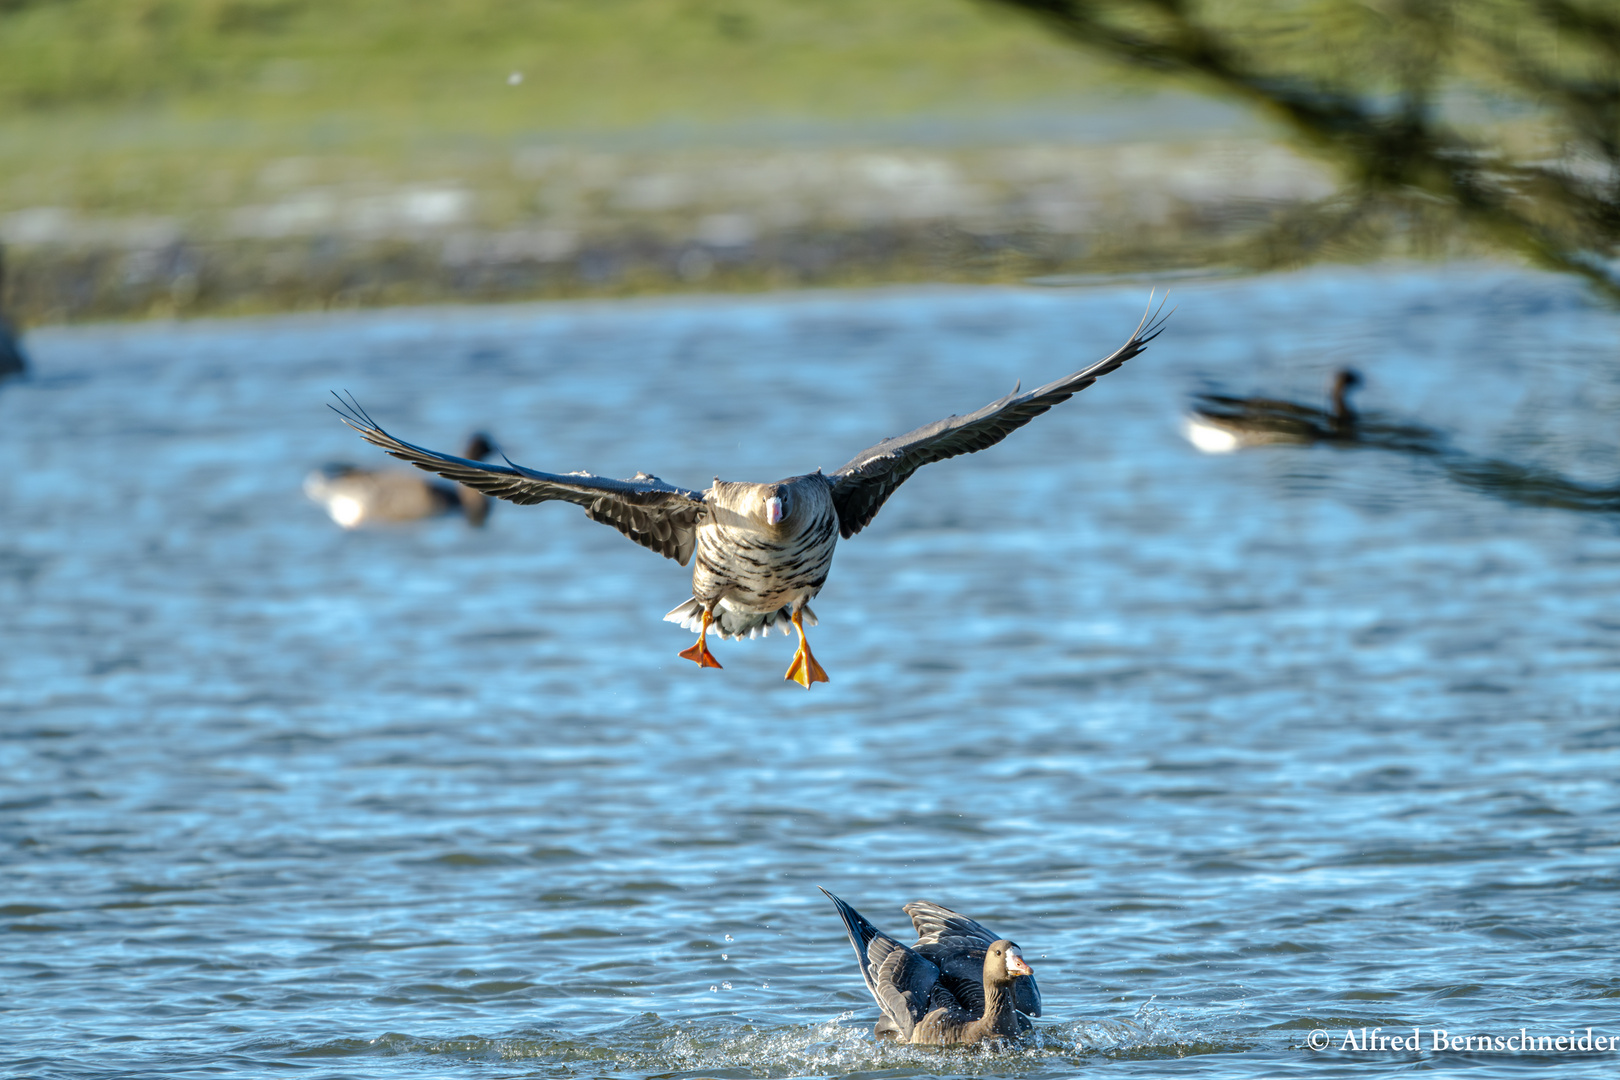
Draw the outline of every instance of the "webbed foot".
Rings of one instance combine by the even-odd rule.
[[[680,652],[679,656],[693,661],[703,668],[710,668],[721,669],[721,665],[706,645],[706,633],[712,619],[711,613],[705,609],[702,616],[702,627],[696,643],[687,649]]]
[[[800,613],[796,610],[791,618],[799,636],[799,644],[792,663],[784,677],[789,680],[795,681],[808,690],[814,682],[829,682],[828,676],[811,653],[805,634]]]

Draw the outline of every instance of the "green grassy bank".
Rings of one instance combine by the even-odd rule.
[[[1131,271],[1212,261],[1273,266],[1291,259],[1413,249],[1400,218],[1371,212],[1366,228],[1313,247],[1324,183],[1277,159],[1260,128],[1237,140],[1198,117],[1167,135],[1164,109],[1096,138],[1116,148],[1090,154],[1027,119],[1095,115],[1100,103],[1139,100],[1159,86],[1148,77],[1061,42],[1027,17],[969,0],[0,0],[0,237],[10,256],[4,303],[24,322],[376,303],[922,280],[1015,280],[1031,274]],[[1376,17],[1342,26],[1343,0],[1306,0],[1306,4],[1217,5],[1238,19],[1264,14],[1261,38],[1301,64],[1351,65],[1378,43]]]
[[[708,120],[780,113],[861,117],[939,106],[1022,100],[1095,87],[1096,68],[1022,17],[966,0],[469,0],[8,0],[0,6],[0,104],[7,112],[161,104],[193,116],[285,124],[337,110],[401,126],[502,135],[532,129],[595,131],[699,118]]]
[[[921,113],[992,112],[1025,102],[1079,100],[1116,77],[1023,18],[967,0],[250,0],[0,0],[0,205],[62,204],[99,209],[172,211],[195,198],[226,199],[266,161],[289,154],[344,157],[403,180],[513,140],[665,132],[701,139],[707,129],[812,119],[860,123]]]
[[[771,283],[928,278],[937,274],[939,244],[909,222],[868,237],[859,223],[804,222],[775,248],[795,255],[741,259],[730,251],[680,263],[697,221],[683,223],[679,205],[652,213],[622,192],[666,150],[737,140],[767,149],[781,131],[808,126],[833,138],[917,116],[979,119],[981,130],[1033,103],[1059,112],[1089,99],[1114,76],[1022,18],[970,0],[122,0],[0,0],[0,236],[11,256],[5,303],[23,322],[132,315],[696,287],[768,287]],[[571,261],[447,257],[445,245],[526,229],[568,233]],[[388,209],[439,197],[453,201],[453,218],[422,227]],[[560,170],[545,164],[554,147],[609,145],[613,152]],[[651,151],[628,161],[625,146]]]

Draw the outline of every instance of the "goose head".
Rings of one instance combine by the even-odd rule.
[[[983,977],[985,983],[1004,986],[1012,983],[1016,978],[1032,975],[1034,971],[1024,959],[1020,948],[1013,942],[1003,939],[993,943],[986,949]]]
[[[1356,416],[1347,399],[1349,391],[1363,384],[1363,380],[1359,373],[1353,369],[1345,368],[1337,371],[1332,385],[1331,398],[1334,420],[1341,424],[1349,424],[1355,422]]]
[[[774,528],[778,526],[791,515],[793,506],[793,495],[791,485],[780,483],[762,486],[759,515],[766,525]]]

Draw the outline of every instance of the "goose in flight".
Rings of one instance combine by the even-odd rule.
[[[867,526],[892,493],[922,465],[985,449],[1139,354],[1164,327],[1163,302],[1156,311],[1150,308],[1125,346],[1087,368],[1026,393],[1014,392],[966,416],[951,416],[873,445],[828,476],[818,471],[769,483],[721,481],[702,491],[677,487],[645,472],[621,481],[583,472],[545,473],[511,463],[497,465],[451,456],[404,442],[380,428],[351,396],[334,410],[367,441],[420,468],[495,497],[526,505],[559,499],[581,506],[590,519],[612,526],[633,541],[684,565],[695,559],[691,597],[664,617],[698,634],[697,642],[679,654],[703,667],[721,668],[705,641],[710,629],[729,639],[767,634],[774,625],[786,635],[789,623],[798,633],[798,648],[785,677],[805,687],[828,680],[805,639],[805,624],[817,625],[808,605],[825,584],[837,539],[850,538]]]
[[[937,904],[919,900],[902,908],[912,919],[919,941],[909,948],[875,927],[854,908],[823,888],[843,919],[864,981],[883,1014],[874,1028],[876,1037],[923,1045],[953,1045],[975,1043],[993,1038],[1016,1039],[1034,1027],[1028,1017],[1041,1015],[1041,996],[1032,971],[1015,943],[999,937],[975,921]]]

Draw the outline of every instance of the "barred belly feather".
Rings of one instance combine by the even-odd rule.
[[[792,610],[799,604],[806,624],[815,625],[814,615],[802,606],[824,586],[838,537],[838,520],[828,479],[818,473],[770,485],[717,482],[713,490],[716,510],[698,529],[693,574],[693,599],[672,611],[667,618],[693,630],[700,628],[703,609],[713,606],[713,630],[728,638],[761,636],[775,627],[788,634]],[[768,528],[743,511],[767,488],[791,488],[793,512],[777,529]]]

